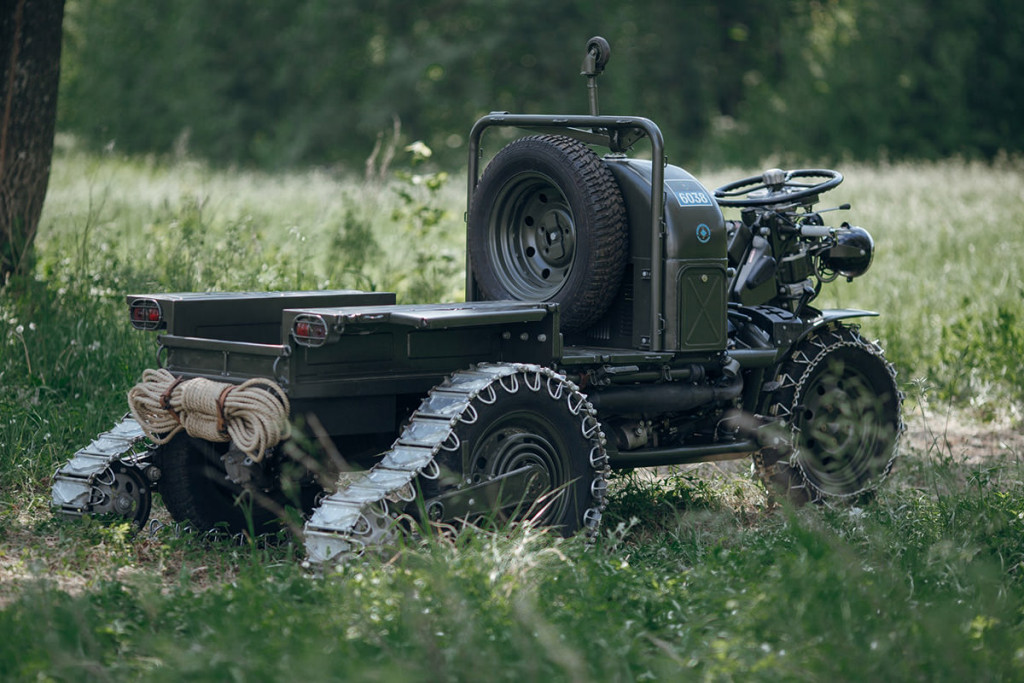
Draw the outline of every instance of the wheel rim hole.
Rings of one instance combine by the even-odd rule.
[[[524,221],[527,226],[532,227],[535,223],[535,219],[531,216],[526,216],[524,220]]]
[[[538,200],[542,203],[546,203],[548,202],[548,198],[546,194],[541,192],[538,196]]]
[[[530,246],[526,248],[525,253],[527,257],[532,257],[536,254],[536,250],[531,246]]]
[[[550,269],[546,268],[541,271],[541,277],[545,280],[549,278],[551,273]]]

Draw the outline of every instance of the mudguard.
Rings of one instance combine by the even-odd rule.
[[[737,307],[733,309],[747,318],[767,334],[771,345],[775,347],[777,360],[787,356],[791,348],[816,331],[837,321],[865,317],[878,317],[880,313],[859,309],[831,309],[822,311],[812,318],[802,318],[787,310],[767,305],[746,307]]]
[[[808,321],[809,326],[800,337],[797,341],[801,340],[817,330],[836,321],[856,318],[871,317],[880,317],[878,312],[860,309],[830,309],[821,312],[821,315]]]

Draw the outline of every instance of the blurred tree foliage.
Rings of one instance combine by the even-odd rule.
[[[768,157],[797,163],[845,158],[932,158],[957,154],[985,158],[1024,150],[1024,90],[1018,86],[1024,67],[1024,4],[1016,0],[760,0],[655,2],[632,0],[372,0],[180,0],[148,3],[131,0],[68,0],[59,126],[97,147],[111,143],[129,153],[188,151],[216,162],[278,167],[305,164],[360,164],[397,115],[408,138],[425,140],[443,161],[461,161],[468,129],[477,116],[496,109],[525,113],[586,113],[586,88],[578,70],[587,38],[600,33],[612,43],[612,63],[600,80],[602,113],[644,115],[660,123],[675,163],[755,163]]]

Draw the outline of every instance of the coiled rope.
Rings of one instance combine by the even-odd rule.
[[[146,369],[141,380],[127,393],[130,412],[154,444],[165,444],[183,430],[193,437],[215,442],[233,441],[236,446],[256,462],[261,461],[269,449],[290,436],[290,404],[282,388],[271,380],[255,378],[238,385],[218,382],[202,378],[187,379],[177,378],[166,369]]]

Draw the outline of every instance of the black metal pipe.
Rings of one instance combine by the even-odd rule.
[[[698,385],[680,382],[672,382],[606,387],[592,392],[587,396],[600,415],[605,414],[619,414],[684,412],[702,406],[730,401],[741,395],[743,388],[742,377],[737,376],[724,386]]]
[[[776,361],[778,354],[777,349],[771,348],[769,349],[733,349],[728,351],[728,355],[733,358],[744,368],[767,367],[773,365]]]
[[[609,378],[613,384],[627,384],[649,382],[654,382],[665,379],[666,373],[671,380],[681,380],[690,379],[694,373],[693,367],[685,367],[683,368],[672,368],[665,372],[655,370],[631,372],[627,374],[613,375]]]
[[[613,469],[632,469],[636,468],[696,463],[743,458],[758,450],[760,446],[754,441],[748,440],[702,445],[694,445],[666,448],[643,449],[634,451],[609,453],[609,466]]]

